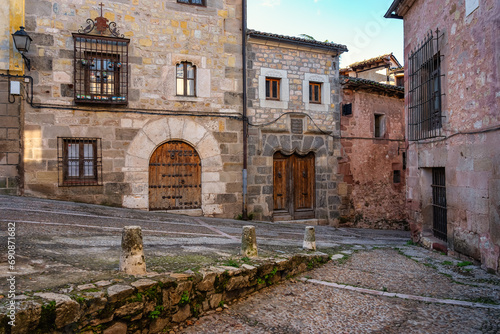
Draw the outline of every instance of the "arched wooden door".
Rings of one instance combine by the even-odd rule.
[[[314,185],[315,179],[315,161],[314,154],[310,153],[304,156],[296,154],[288,156],[278,152],[273,156],[273,186],[274,206],[273,215],[275,220],[306,219],[315,217],[314,208],[315,189]]]
[[[170,141],[158,147],[151,156],[149,167],[149,206],[150,210],[175,210],[194,209],[201,208],[201,161],[199,156],[194,148],[188,144],[180,141]]]

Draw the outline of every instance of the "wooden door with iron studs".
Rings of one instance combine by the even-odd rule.
[[[190,145],[184,142],[178,141],[170,141],[159,146],[151,156],[149,167],[149,206],[150,210],[177,210],[196,209],[201,208],[201,161],[199,156],[195,149]]]

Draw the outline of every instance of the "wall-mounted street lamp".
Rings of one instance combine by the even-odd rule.
[[[16,48],[21,54],[23,58],[28,71],[31,71],[30,60],[23,54],[29,51],[29,49],[32,39],[27,33],[24,29],[25,29],[22,25],[19,30],[12,34],[14,42],[14,44]]]

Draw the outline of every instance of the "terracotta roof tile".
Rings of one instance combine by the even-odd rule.
[[[298,44],[305,45],[313,47],[317,47],[325,49],[328,49],[340,52],[347,52],[348,50],[346,46],[344,45],[326,42],[322,42],[298,37],[288,36],[270,33],[267,33],[249,29],[247,33],[250,37],[254,37],[281,41],[286,42],[296,43]]]

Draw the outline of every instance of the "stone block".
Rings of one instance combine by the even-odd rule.
[[[240,275],[241,276],[235,276],[230,278],[226,285],[226,291],[230,291],[240,289],[248,286],[249,280],[248,281],[248,276],[244,276]]]
[[[138,292],[142,292],[148,289],[157,283],[156,281],[149,279],[140,279],[130,284],[138,290]]]
[[[117,284],[117,285],[110,286],[107,290],[108,294],[108,298],[109,302],[115,302],[119,300],[123,299],[129,296],[134,292],[134,288],[130,286]]]
[[[50,293],[36,293],[33,295],[41,298],[56,302],[56,313],[55,324],[57,328],[61,328],[78,320],[79,318],[80,305],[75,301],[68,296],[62,294]]]
[[[126,324],[121,322],[117,322],[103,331],[103,334],[127,334],[127,326]]]
[[[115,131],[116,140],[125,140],[129,141],[133,140],[136,135],[137,135],[138,129],[127,129],[117,128]]]

